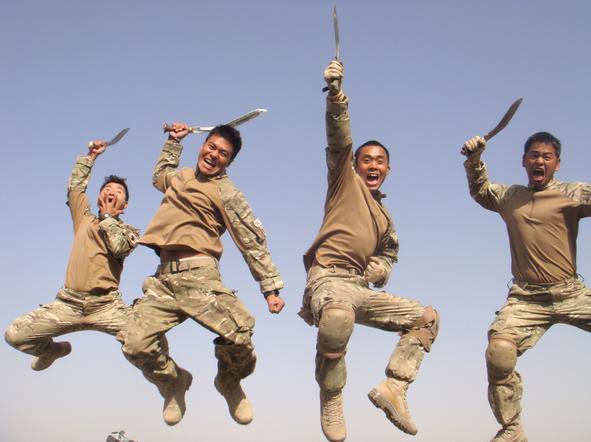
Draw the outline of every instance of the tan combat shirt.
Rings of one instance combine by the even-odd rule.
[[[91,211],[90,204],[86,194],[86,190],[94,161],[87,157],[79,157],[70,177],[68,189],[68,203],[73,221],[74,239],[66,272],[65,287],[76,291],[98,295],[107,293],[118,289],[124,259],[136,247],[139,231],[133,227],[115,218],[110,218],[100,221]]]
[[[259,282],[262,293],[283,288],[283,283],[267,248],[266,236],[261,223],[254,215],[244,195],[235,187],[226,174],[211,178],[200,175],[190,168],[177,169],[182,151],[182,144],[166,141],[154,170],[153,185],[164,194],[161,204],[140,242],[159,253],[162,248],[174,249],[189,248],[198,253],[220,259],[223,251],[221,236],[227,229],[243,256],[255,280]]]
[[[327,100],[326,125],[328,144],[326,151],[328,172],[328,189],[326,197],[324,219],[319,232],[311,247],[304,256],[304,263],[307,270],[314,264],[328,269],[333,266],[355,270],[362,276],[371,256],[376,258],[391,272],[393,262],[397,262],[398,240],[389,213],[382,205],[379,197],[375,198],[353,168],[353,155],[348,108],[348,99],[344,95],[336,96],[328,95]],[[379,285],[385,285],[386,281]]]
[[[591,216],[591,184],[578,182],[564,183],[553,180],[543,189],[537,190],[521,185],[513,185],[509,186],[490,182],[484,162],[475,166],[465,162],[471,196],[484,208],[499,213],[505,222],[509,236],[512,261],[512,273],[515,280],[532,283],[555,283],[576,276],[576,243],[579,219]]]

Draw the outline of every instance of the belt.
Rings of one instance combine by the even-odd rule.
[[[335,266],[325,267],[313,266],[309,271],[309,278],[316,278],[326,276],[340,275],[344,275],[359,276],[360,274],[356,269],[352,268],[344,268]]]
[[[565,280],[556,282],[548,283],[531,283],[517,280],[513,280],[513,283],[519,286],[524,289],[533,291],[538,290],[546,290],[552,288],[562,288],[567,286],[571,284],[576,281],[580,281],[577,275],[576,277],[572,277]]]
[[[169,273],[176,273],[192,269],[213,265],[217,267],[217,261],[215,258],[207,256],[201,256],[197,257],[173,261],[163,262],[157,267],[156,274]]]
[[[69,288],[64,286],[58,293],[58,298],[61,292],[65,293],[69,297],[80,299],[94,298],[99,297],[103,297],[107,295],[114,295],[116,296],[120,294],[117,288],[113,289],[93,289],[88,292],[83,292],[75,290]]]

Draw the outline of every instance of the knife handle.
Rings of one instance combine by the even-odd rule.
[[[163,128],[163,132],[171,132],[172,130],[172,126],[166,123],[164,123]],[[193,133],[195,132],[195,128],[193,127],[189,127],[188,129],[189,133]]]
[[[335,88],[338,88],[339,84],[338,85],[338,80],[334,79],[331,83]],[[326,92],[330,90],[331,89],[327,86],[326,86],[321,90],[324,92]]]

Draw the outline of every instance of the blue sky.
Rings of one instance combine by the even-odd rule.
[[[193,125],[213,125],[261,106],[270,112],[241,127],[245,147],[228,171],[264,223],[273,256],[286,282],[284,312],[272,317],[231,240],[226,237],[222,268],[225,285],[235,288],[256,319],[257,371],[243,383],[255,409],[255,421],[245,428],[234,424],[213,385],[216,367],[210,333],[188,321],[169,333],[172,356],[195,376],[184,421],[170,429],[161,420],[162,401],[155,388],[121,356],[118,343],[110,336],[88,331],[68,336],[74,352],[44,373],[30,371],[30,357],[2,344],[0,439],[14,441],[104,440],[109,432],[125,428],[129,437],[143,441],[270,441],[323,440],[318,418],[318,390],[314,378],[315,331],[297,317],[305,280],[301,257],[320,227],[325,190],[323,69],[334,55],[331,0],[190,2],[26,0],[4,4],[0,20],[0,53],[2,58],[0,123],[5,180],[1,194],[3,246],[0,256],[2,305],[0,324],[5,328],[16,317],[52,300],[63,281],[72,238],[71,222],[64,201],[67,180],[77,155],[84,154],[89,139],[109,138],[126,126],[132,131],[98,160],[88,192],[94,202],[102,177],[113,172],[127,177],[132,197],[124,220],[145,229],[162,197],[151,185],[152,169],[164,140],[161,123],[181,120]],[[591,112],[589,3],[582,1],[357,1],[338,1],[342,51],[355,145],[374,138],[390,147],[392,172],[383,188],[401,240],[400,257],[386,290],[436,306],[442,318],[440,335],[409,392],[410,409],[420,431],[414,441],[488,441],[498,428],[486,401],[485,332],[505,298],[510,272],[509,249],[504,224],[498,215],[484,210],[469,198],[459,148],[467,138],[491,130],[513,100],[523,95],[524,102],[510,125],[490,142],[484,157],[495,182],[525,183],[520,154],[524,140],[535,131],[549,130],[564,143],[560,179],[588,181],[588,116]],[[588,335],[572,327],[556,326],[518,362],[525,388],[523,419],[531,441],[588,441],[587,377],[591,362]],[[398,336],[357,326],[347,354],[349,381],[345,391],[345,409],[350,441],[409,438],[394,428],[367,400],[366,394],[380,379]],[[121,288],[127,302],[140,296],[142,280],[156,269],[157,258],[149,249],[140,248],[126,261]],[[588,221],[583,221],[579,233],[579,273],[591,276]],[[187,136],[182,165],[193,166],[202,135]]]

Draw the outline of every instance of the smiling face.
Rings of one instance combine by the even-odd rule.
[[[560,168],[560,158],[557,156],[555,147],[551,144],[542,142],[536,142],[531,145],[526,153],[523,155],[522,164],[526,171],[530,187],[535,188],[542,188],[548,184],[553,178],[555,172]]]
[[[107,182],[103,187],[99,193],[99,202],[101,198],[109,204],[113,204],[115,209],[122,211],[126,209],[128,205],[126,198],[126,192],[125,187],[121,184],[114,182]]]
[[[227,167],[232,161],[233,148],[230,142],[218,134],[213,134],[203,144],[199,153],[197,164],[197,168],[200,173],[208,177],[213,177],[224,173]]]
[[[365,184],[371,192],[377,192],[384,181],[390,170],[389,165],[387,152],[381,146],[373,145],[368,145],[361,148],[359,151],[355,167],[355,171],[362,179]]]

